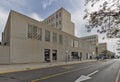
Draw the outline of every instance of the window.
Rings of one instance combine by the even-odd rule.
[[[37,39],[37,27],[35,26],[33,26],[33,38],[36,39]]]
[[[41,28],[37,28],[37,38],[38,40],[42,40],[42,29]]]
[[[53,32],[53,42],[57,42],[57,34]]]
[[[71,39],[71,47],[75,46],[74,45],[73,39]]]
[[[42,40],[42,29],[36,26],[30,25],[28,23],[28,38],[40,40]]]
[[[72,59],[78,59],[79,58],[78,53],[79,52],[71,52]]]
[[[50,20],[49,18],[49,22],[50,24]]]
[[[61,12],[59,12],[59,17],[61,17]]]
[[[57,50],[52,50],[52,60],[57,60]]]
[[[58,18],[58,14],[56,14],[56,18]]]
[[[56,28],[58,26],[58,22],[56,22]]]
[[[50,31],[46,30],[45,31],[45,41],[51,42],[50,41]]]
[[[28,25],[28,38],[32,38],[32,33],[33,29],[32,25]]]
[[[78,41],[74,41],[74,47],[78,48]]]
[[[61,20],[59,20],[59,24],[62,24]]]
[[[62,30],[61,26],[59,29],[60,30]]]
[[[48,25],[48,21],[47,19],[47,23]]]
[[[63,36],[61,35],[59,35],[59,43],[62,44],[63,44]]]
[[[55,16],[52,16],[52,20],[53,22],[55,18],[53,17]]]
[[[52,23],[53,19],[51,16],[51,21]]]

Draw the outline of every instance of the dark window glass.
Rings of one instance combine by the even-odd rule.
[[[45,31],[45,41],[51,42],[50,41],[50,31],[46,30]]]
[[[62,44],[63,44],[63,36],[61,35],[59,35],[59,43]]]

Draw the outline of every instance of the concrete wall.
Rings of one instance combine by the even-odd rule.
[[[63,8],[60,9],[51,15],[42,22],[48,25],[58,29],[62,31],[70,34],[72,35],[76,34],[73,32],[75,32],[74,28],[75,26],[73,22],[71,20],[71,15],[68,11]],[[56,21],[58,24],[60,20],[62,23],[57,25],[56,27]],[[59,13],[61,12],[61,17],[59,17]],[[54,16],[54,20],[52,22],[51,20]],[[45,22],[48,21],[50,20],[50,22],[48,23]],[[56,18],[56,15],[58,15],[58,18]],[[55,24],[54,26],[52,25]]]
[[[2,32],[2,45],[5,45],[10,46],[10,33],[11,21],[11,14],[9,14],[7,22],[5,26],[4,32]]]
[[[71,14],[67,12],[64,10],[63,11],[63,23],[62,21],[63,25],[62,30],[67,33],[72,34],[70,35],[75,35],[75,33],[73,32],[75,32],[74,28],[75,30],[74,25],[75,24],[71,22]]]
[[[100,55],[103,51],[107,50],[107,43],[99,43],[98,46],[98,55]]]
[[[53,51],[51,50],[57,50],[57,61],[66,61],[66,54],[67,56],[69,55],[71,60],[72,56],[71,53],[74,52],[78,52],[78,54],[79,56],[81,52],[82,54],[82,58],[83,60],[86,59],[86,54],[89,54],[93,51],[90,48],[90,43],[88,43],[88,42],[76,37],[75,36],[59,30],[52,27],[44,24],[43,22],[37,21],[26,16],[21,14],[14,11],[11,11],[10,15],[9,24],[7,23],[8,24],[6,29],[10,27],[11,28],[7,30],[9,31],[4,31],[4,33],[8,33],[7,32],[11,33],[4,37],[9,37],[10,41],[8,40],[10,42],[10,46],[9,49],[5,48],[3,49],[2,47],[0,50],[4,50],[2,51],[8,50],[10,51],[5,52],[9,54],[3,56],[3,57],[7,57],[5,61],[1,60],[2,61],[8,63],[6,62],[13,63],[24,63],[41,62],[45,62],[44,57],[45,54],[44,53],[45,49],[50,49],[50,59],[52,60],[53,55],[52,57]],[[40,40],[28,38],[28,24],[32,25],[37,26],[37,27],[42,29],[42,40]],[[72,19],[69,17],[70,14],[66,12],[64,13],[68,14],[68,18],[66,16],[64,21],[66,21],[64,25],[66,25],[66,28],[68,28],[68,30],[71,30],[71,34],[73,30],[74,32],[74,29],[69,29],[73,27],[73,26],[69,24],[68,26],[67,23],[71,21],[67,19]],[[51,31],[50,32],[50,42],[46,42],[45,39],[45,30]],[[53,37],[53,32],[57,34],[57,41],[55,44],[52,39]],[[59,35],[62,35],[63,37],[63,42],[61,45],[59,42]],[[76,42],[77,40],[78,42],[77,44]],[[70,41],[74,40],[73,41],[73,42]],[[0,52],[2,53],[4,52]],[[78,47],[77,45],[78,44]]]
[[[9,64],[10,62],[9,47],[7,46],[0,46],[0,64]]]
[[[91,54],[92,54],[94,58],[98,55],[98,36],[96,35],[89,35],[91,36],[81,37],[81,39],[82,39],[86,42],[85,45],[86,48],[88,44],[89,46],[90,44],[90,48]],[[86,46],[86,44],[87,44],[87,45]]]
[[[76,48],[73,46],[71,46],[71,39],[76,40],[74,41],[79,41],[79,38],[76,37],[61,31],[57,29],[55,29],[51,27],[47,28],[49,27],[47,26],[42,23],[25,16],[20,14],[13,11],[12,10],[11,19],[11,31],[10,46],[11,44],[10,49],[10,55],[11,55],[10,57],[11,63],[22,63],[39,62],[44,62],[44,50],[46,49],[50,49],[51,51],[51,60],[52,58],[52,50],[57,50],[57,61],[65,61],[66,59],[66,51],[68,51],[67,55],[70,55],[71,57],[71,52],[78,52],[79,55],[82,50],[79,50],[82,48]],[[28,30],[28,24],[34,25],[38,27],[42,28],[42,39],[41,41],[33,39],[29,39],[27,36]],[[63,35],[63,44],[59,44],[58,37],[57,43],[53,43],[52,40],[52,34],[53,32],[57,33],[57,38],[59,35]],[[49,30],[51,34],[51,40],[50,42],[46,42],[45,39],[45,30]]]
[[[23,15],[15,13],[16,12],[12,11],[11,18],[11,39],[10,37],[11,41],[10,44],[11,44],[10,48],[11,62],[12,63],[23,63],[38,62],[42,62],[43,60],[43,52],[44,52],[42,48],[43,48],[44,44],[41,42],[43,41],[41,41],[30,39],[27,38],[28,28],[28,24],[39,25],[37,26],[42,27],[41,24],[42,23],[36,22],[34,21],[36,20],[29,20],[29,18],[28,17],[24,17]]]

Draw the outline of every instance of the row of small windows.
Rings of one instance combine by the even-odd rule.
[[[51,22],[47,23],[49,22],[45,22],[45,24],[49,24],[54,27],[58,27],[57,26],[62,24],[62,20],[61,20],[54,22],[55,21]]]
[[[93,36],[92,37],[84,38],[87,40],[95,40],[97,38]]]
[[[71,46],[74,47],[78,48],[78,44],[79,46],[78,41],[71,39]]]
[[[61,12],[57,13],[54,15],[48,18],[45,23],[48,24],[55,21],[56,19],[61,18]],[[56,26],[59,24],[63,23],[62,22],[60,19],[57,23],[56,21]]]
[[[32,39],[41,40],[42,40],[42,29],[36,26],[28,24],[28,38]],[[45,41],[50,42],[51,40],[51,36],[50,38],[51,34],[49,30],[45,30]],[[57,43],[57,33],[53,32],[53,37],[52,35],[53,40],[52,38],[53,42]],[[63,44],[63,35],[60,34],[59,37],[59,44]]]
[[[40,40],[42,39],[42,29],[36,26],[30,25],[28,25],[28,38],[30,38]]]
[[[31,39],[42,40],[42,29],[39,27],[32,25],[28,24],[28,38]],[[59,44],[63,44],[63,35],[59,34],[58,36],[57,33],[53,32],[52,37],[52,41],[53,43],[57,43],[58,42]],[[51,32],[49,30],[45,30],[45,41],[50,42],[51,40]],[[75,40],[71,39],[71,43],[70,41],[71,45],[71,47],[75,47],[78,48],[78,44],[79,45],[77,40]],[[67,40],[67,44],[68,42],[70,40]],[[57,41],[57,40],[58,40],[59,41]]]
[[[93,36],[92,37],[84,38],[84,40],[91,42],[97,42],[97,38]]]

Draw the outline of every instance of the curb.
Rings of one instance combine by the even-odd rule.
[[[87,61],[80,61],[76,62],[78,61],[74,62],[75,61],[71,62],[60,62],[54,63],[50,63],[47,65],[39,67],[27,67],[19,69],[15,69],[11,70],[8,68],[9,69],[3,72],[1,70],[0,74],[5,74],[18,72],[29,71],[40,69],[44,68],[48,68],[58,66],[66,65],[70,65],[80,63],[90,62],[95,61],[97,60],[89,60]],[[58,63],[59,63],[59,64],[58,65]],[[9,64],[9,66],[10,66],[10,65]],[[11,66],[12,66],[12,65],[11,64]]]

